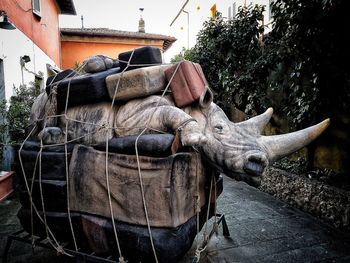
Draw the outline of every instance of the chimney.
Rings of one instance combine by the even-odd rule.
[[[138,29],[138,32],[145,33],[145,22],[142,17],[142,15],[144,8],[139,8],[140,12],[140,17]]]
[[[81,17],[81,29],[84,29],[84,18],[82,14]]]

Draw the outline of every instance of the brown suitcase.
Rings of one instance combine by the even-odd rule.
[[[209,191],[205,186],[211,172],[199,156],[192,152],[182,152],[166,157],[159,158],[144,156],[139,156],[138,160],[136,155],[127,155],[109,152],[108,172],[110,189],[112,199],[111,203],[115,220],[130,224],[147,226],[142,198],[146,201],[150,227],[168,227],[172,228],[180,226],[196,214],[196,196],[199,196],[200,208],[206,204],[206,195]],[[69,169],[70,205],[71,210],[111,218],[106,181],[106,152],[96,150],[91,147],[76,145],[73,151]],[[140,190],[140,184],[138,166],[139,165],[145,191],[143,196]]]
[[[194,63],[190,61],[181,61],[179,66],[177,72],[175,73],[178,63],[173,65],[173,66],[165,71],[166,78],[170,83],[170,87],[172,91],[176,106],[181,107],[186,106],[198,100],[199,98],[205,90],[207,83],[201,67],[198,63]],[[173,80],[171,79],[174,74]]]

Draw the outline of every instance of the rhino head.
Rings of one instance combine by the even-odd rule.
[[[214,103],[210,102],[196,110],[192,111],[191,114],[197,121],[200,127],[200,130],[205,139],[202,137],[197,145],[208,161],[218,168],[226,174],[239,180],[243,180],[250,184],[256,185],[259,181],[259,176],[262,175],[266,167],[273,162],[294,152],[304,147],[320,135],[328,126],[330,121],[327,119],[318,124],[302,130],[282,135],[266,136],[260,135],[273,114],[273,109],[269,108],[266,112],[243,122],[235,123],[231,122],[221,108]]]

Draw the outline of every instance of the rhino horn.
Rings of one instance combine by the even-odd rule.
[[[305,129],[298,131],[286,134],[281,135],[265,136],[261,136],[258,141],[265,147],[267,152],[269,161],[272,162],[277,160],[298,150],[302,148],[311,142],[319,136],[330,124],[330,120],[327,119],[315,125]]]
[[[252,131],[256,134],[260,135],[271,118],[273,113],[273,108],[269,107],[264,113],[251,118],[245,121],[238,123],[236,123],[236,125],[241,127]]]

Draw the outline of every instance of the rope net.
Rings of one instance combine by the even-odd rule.
[[[100,205],[109,205],[110,217],[119,257],[119,262],[126,262],[123,256],[120,240],[115,222],[110,185],[109,160],[109,133],[119,129],[127,129],[127,127],[121,126],[111,125],[107,122],[102,124],[75,119],[68,115],[71,83],[72,78],[80,75],[86,63],[86,61],[77,69],[60,80],[55,82],[56,75],[47,86],[51,86],[51,91],[32,128],[28,135],[20,146],[18,153],[18,158],[23,176],[25,187],[28,193],[30,204],[31,230],[32,239],[34,242],[34,215],[44,224],[46,239],[59,254],[64,254],[68,256],[73,256],[66,252],[56,237],[47,221],[47,212],[45,208],[45,200],[42,187],[42,152],[46,149],[59,146],[64,146],[65,160],[65,173],[67,200],[66,199],[68,217],[71,235],[75,251],[79,251],[79,245],[76,237],[72,220],[70,197],[68,145],[74,143],[79,143],[83,140],[99,132],[105,132],[105,181],[108,199],[105,204]],[[161,101],[169,91],[170,85],[180,66],[183,61],[177,64],[176,68],[158,100],[145,125],[135,127],[142,131],[137,134],[135,145],[135,151],[136,155],[138,176],[140,187],[140,193],[142,197],[142,204],[147,224],[148,233],[155,262],[158,262],[157,249],[153,243],[152,228],[148,212],[148,205],[146,201],[143,179],[143,172],[141,168],[138,143],[141,136],[152,132],[161,133],[165,132],[152,128],[150,124],[155,112],[159,106]],[[27,141],[34,137],[38,130],[43,130],[48,127],[56,126],[60,119],[63,118],[65,125],[61,128],[64,132],[64,142],[49,144],[44,144],[43,140],[40,136],[40,148],[37,155],[32,175],[26,175],[26,171],[23,163],[22,156],[23,148]],[[197,223],[197,233],[196,237],[197,247],[194,257],[194,262],[198,262],[201,254],[206,248],[208,242],[207,227],[209,218],[210,200],[214,198],[214,211],[216,206],[216,185],[215,176],[212,175],[210,179],[210,192],[208,198],[208,205],[205,220],[205,229],[202,240],[202,246],[198,240],[200,229],[200,220],[201,204],[199,191],[199,187],[198,163],[200,159],[199,151],[193,146],[193,150],[196,154],[196,184],[197,192],[193,199],[193,205]],[[123,71],[119,72],[120,76],[116,84],[114,93],[108,113],[107,120],[109,120],[112,111],[116,106],[116,95],[120,86],[120,82],[130,66],[136,67],[149,66],[159,66],[159,64],[130,64],[134,54],[133,50],[128,61],[119,61],[127,64]],[[61,113],[57,112],[57,88],[59,84],[69,79],[64,111]],[[91,127],[85,134],[74,138],[69,138],[69,126],[79,123]],[[41,208],[37,206],[33,200],[33,189],[35,177],[38,171],[39,177],[39,184]],[[195,120],[191,118],[180,124],[176,129],[180,132],[187,123]],[[214,213],[215,219],[215,223],[212,227],[216,227],[216,213]],[[214,188],[214,196],[212,197],[212,188]],[[33,249],[36,243],[32,243]],[[29,177],[31,184],[27,181]]]

